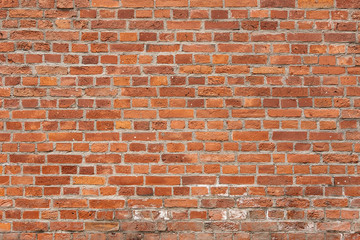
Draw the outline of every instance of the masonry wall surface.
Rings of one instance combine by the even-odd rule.
[[[349,240],[360,239],[360,170],[359,166],[360,72],[360,0],[50,0],[0,0],[0,184],[0,239],[147,239],[177,240],[198,239],[212,239]]]

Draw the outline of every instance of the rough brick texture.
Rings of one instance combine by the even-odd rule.
[[[352,240],[359,239],[360,175],[359,161],[360,143],[360,50],[359,41],[360,17],[360,0],[0,0],[0,164],[0,239],[38,239],[42,240],[59,239],[100,240],[104,239],[187,240],[191,239],[252,240]]]

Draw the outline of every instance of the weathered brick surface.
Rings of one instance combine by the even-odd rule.
[[[350,240],[359,239],[360,173],[359,162],[360,76],[360,0],[0,0],[0,194],[0,239],[93,239],[160,239],[165,240],[180,239],[256,239],[313,239]]]

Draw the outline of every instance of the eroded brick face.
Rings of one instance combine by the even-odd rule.
[[[316,239],[347,240],[359,239],[360,173],[359,163],[360,141],[360,93],[359,0],[85,0],[0,0],[0,175],[0,239],[65,239],[94,240],[108,239],[185,240],[189,239],[254,240]]]

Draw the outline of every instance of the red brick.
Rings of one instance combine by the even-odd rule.
[[[184,0],[159,0],[157,1],[156,2],[156,7],[187,7],[188,5],[188,1]]]
[[[13,222],[13,230],[16,231],[23,231],[21,232],[28,231],[47,231],[48,229],[48,224],[43,222]]]
[[[308,199],[294,198],[283,198],[276,201],[276,206],[279,207],[289,207],[302,208],[306,208],[310,205],[310,201]]]
[[[179,21],[168,21],[167,24],[167,29],[180,29],[193,30],[200,29],[201,27],[201,22],[199,21],[185,21],[187,22]]]
[[[292,185],[293,181],[293,177],[291,176],[258,176],[257,179],[257,183],[261,185]]]
[[[181,207],[186,208],[193,207],[197,207],[198,203],[199,202],[195,199],[165,199],[164,204],[165,207]]]
[[[15,48],[14,47],[14,43],[8,42],[4,42],[0,43],[0,52],[13,52]]]
[[[294,97],[299,96],[305,97],[303,96],[308,96],[308,89],[306,88],[289,88],[283,87],[285,88],[274,88],[273,91],[273,96],[280,97]]]
[[[13,139],[13,141],[20,142],[41,142],[45,140],[46,138],[45,134],[43,133],[15,133]]]
[[[141,154],[126,154],[124,159],[125,163],[154,163],[159,161],[160,159],[159,155]]]
[[[58,0],[57,3],[57,8],[62,9],[71,9],[73,8],[73,4],[74,4],[72,0]]]
[[[288,39],[289,41],[306,42],[318,42],[322,41],[322,35],[317,33],[298,33],[296,34],[288,34]]]
[[[197,110],[196,115],[199,118],[226,118],[230,115],[229,114],[227,110],[217,109],[212,109],[210,110]]]
[[[91,110],[86,113],[86,117],[90,119],[113,119],[120,118],[121,114],[121,111],[115,110]]]
[[[265,117],[265,111],[260,109],[234,109],[236,110],[232,110],[232,116],[238,118],[252,118]]]
[[[120,163],[121,161],[121,156],[116,154],[107,154],[103,155],[92,155],[86,156],[85,162],[86,161],[88,163]]]
[[[270,88],[264,88],[242,87],[239,87],[235,88],[235,95],[238,96],[270,96]],[[247,110],[250,111],[252,110]]]
[[[319,1],[313,0],[302,0],[298,1],[298,6],[301,8],[330,8],[334,6],[334,0],[323,0]]]
[[[89,205],[91,208],[98,209],[114,209],[123,208],[125,204],[125,201],[123,200],[103,200],[90,199],[89,201]]]
[[[11,32],[10,37],[11,39],[16,40],[41,40],[44,38],[44,34],[43,33],[39,31],[23,30],[18,30],[20,31],[15,31]]]
[[[349,222],[343,222],[345,223],[339,222],[332,222],[331,224],[329,223],[319,223],[318,222],[317,227],[319,230],[334,231],[349,231],[351,226]]]
[[[49,133],[48,136],[50,141],[80,141],[84,138],[83,137],[82,133],[76,133],[62,132],[59,132],[55,133]]]
[[[288,140],[292,141],[305,140],[307,139],[307,133],[305,132],[282,132],[276,131],[278,132],[273,132],[273,140]]]
[[[271,155],[267,154],[240,154],[238,157],[238,161],[241,162],[270,162],[271,160]]]
[[[161,21],[131,21],[129,27],[131,29],[150,29],[157,30],[164,29],[164,23]]]
[[[216,73],[220,73],[235,74],[242,74],[249,73],[249,71],[250,71],[248,66],[217,66],[215,70]]]
[[[133,118],[138,119],[152,119],[156,118],[156,111],[150,110],[125,110],[124,113],[124,118],[128,118],[133,119]]]
[[[336,0],[336,7],[341,8],[358,8],[360,7],[360,3],[356,0],[351,0],[347,1],[343,0]]]
[[[235,156],[230,154],[225,155],[217,154],[202,154],[204,155],[200,155],[200,161],[205,162],[234,162],[235,160]]]
[[[90,75],[99,74],[103,73],[103,67],[99,66],[95,66],[97,67],[71,67],[70,70],[70,74],[77,75]]]
[[[121,3],[123,7],[140,8],[149,7],[153,7],[154,5],[154,1],[152,0],[123,0]]]
[[[338,154],[327,154],[323,156],[323,161],[326,163],[332,163],[336,162],[345,163],[357,163],[358,161],[358,156],[356,155]]]
[[[194,97],[195,95],[195,89],[189,88],[182,88],[178,87],[170,88],[172,87],[167,87],[165,88],[161,88],[159,89],[161,98],[162,97],[172,97],[170,96],[177,97]]]
[[[179,71],[180,73],[195,74],[209,74],[212,70],[213,69],[209,66],[197,65],[193,65],[195,66],[180,66],[180,70]]]
[[[173,109],[175,110],[159,110],[159,116],[162,118],[192,118],[194,115],[194,111],[189,109],[190,110],[185,109],[181,109],[177,110]]]
[[[273,109],[269,109],[268,111],[268,115],[271,117],[288,117],[290,118],[301,117],[302,113],[303,112],[299,109],[288,109],[290,110],[284,109],[279,109],[277,110]]]
[[[334,180],[335,185],[358,185],[360,181],[360,178],[355,176],[351,176],[353,177],[335,177]]]
[[[234,199],[229,199],[223,198],[225,199],[220,198],[218,199],[205,199],[201,200],[201,206],[207,208],[229,208],[234,207],[235,203]]]
[[[119,134],[120,133],[85,133],[85,140],[88,141],[118,141],[120,139]]]
[[[32,199],[16,199],[15,204],[16,207],[21,208],[49,208],[50,204],[50,200]]]
[[[249,132],[245,131],[236,131],[234,132],[233,133],[233,140],[240,141],[265,141],[269,139],[269,137],[268,132],[260,131]]]
[[[316,163],[320,162],[320,155],[302,154],[289,154],[288,157],[288,162],[291,163]]]
[[[198,94],[201,96],[215,96],[213,97],[220,96],[232,96],[232,92],[231,88],[225,87],[201,87],[201,85],[198,89]]]
[[[339,116],[340,111],[336,109],[326,110],[328,109],[305,109],[304,112],[305,116],[309,118],[335,118]]]
[[[73,184],[76,185],[104,185],[105,183],[105,179],[104,177],[86,176],[76,176],[78,177],[73,177]]]
[[[206,141],[224,141],[228,140],[228,133],[224,132],[196,132],[196,139]]]
[[[86,199],[57,199],[56,201],[55,199],[53,203],[55,207],[60,208],[84,208],[88,206],[87,201]]]
[[[241,227],[244,231],[251,232],[255,231],[268,232],[277,231],[278,229],[277,224],[273,222],[270,222],[262,224],[261,225],[254,222],[243,222],[242,224],[241,222]]]
[[[232,59],[232,63],[245,64],[265,64],[267,61],[267,56],[263,55],[245,55],[243,56],[233,56]]]
[[[10,162],[17,163],[44,163],[45,161],[45,156],[43,155],[10,155]]]
[[[113,177],[109,177],[109,184],[114,185],[143,185],[144,179],[143,181],[143,177],[131,176],[111,176]]]
[[[92,2],[92,6],[95,7],[99,7],[114,8],[119,6],[119,1],[115,0],[95,0],[93,1]]]
[[[3,232],[10,232],[11,230],[11,223],[1,223],[0,226],[0,231]]]
[[[311,132],[310,135],[309,139],[312,140],[341,140],[343,139],[343,135],[340,133],[322,132]]]
[[[291,8],[295,7],[295,0],[284,1],[282,0],[261,0],[260,5],[260,7],[277,8]]]
[[[167,177],[153,176],[146,176],[146,185],[180,185],[180,177],[174,177],[176,176],[171,177]]]
[[[125,29],[126,27],[126,22],[123,20],[93,20],[95,21],[91,21],[91,28],[94,29]]]
[[[193,154],[163,154],[161,157],[162,161],[166,163],[193,163],[197,162],[197,155]]]
[[[238,200],[237,201],[237,206],[240,208],[252,208],[265,207],[269,207],[273,206],[273,201],[269,198],[257,197],[251,198],[247,197],[245,198],[241,198]]]
[[[80,155],[57,155],[53,154],[55,155],[48,155],[47,157],[47,161],[50,163],[60,163],[58,164],[65,163],[76,163],[78,164],[82,162],[82,156]]]
[[[297,184],[308,185],[314,185],[327,184],[331,184],[331,177],[323,176],[298,176],[300,177],[296,177],[296,182]]]
[[[80,36],[78,32],[74,32],[68,31],[70,32],[65,32],[61,31],[63,32],[47,32],[46,35],[46,39],[49,40],[58,40],[71,41],[75,41],[79,40],[79,36]]]
[[[183,176],[182,179],[182,184],[185,185],[190,185],[207,184],[215,184],[216,180],[216,177],[206,176]]]
[[[250,53],[252,50],[251,45],[245,44],[219,44],[218,47],[219,52],[233,52]]]
[[[220,184],[230,184],[243,185],[254,184],[255,180],[255,178],[254,177],[240,176],[221,176],[219,179]]]
[[[113,222],[86,222],[85,225],[85,230],[88,231],[115,231],[119,230],[119,223]]]
[[[125,222],[121,225],[121,229],[124,231],[155,231],[155,223],[149,222],[140,222],[136,221],[138,222]]]
[[[200,0],[191,0],[190,3],[190,7],[222,7],[222,5],[223,5],[221,0],[210,0],[205,2]]]
[[[0,3],[0,7],[3,8],[11,8],[18,7],[19,5],[19,1],[17,0],[11,0],[7,1],[1,1]]]
[[[326,33],[324,36],[324,40],[327,42],[355,42],[356,37],[355,34],[351,33]]]
[[[213,29],[226,30],[236,30],[240,29],[240,27],[239,22],[235,21],[230,21],[228,22],[205,22],[205,29],[209,30]]]
[[[174,141],[183,140],[191,140],[192,138],[192,133],[190,132],[163,132],[159,134],[159,139],[162,140],[170,140]]]
[[[133,140],[142,141],[154,141],[156,139],[155,135],[156,137],[155,133],[123,133],[122,136],[122,140],[125,141],[135,141]]]
[[[256,7],[257,5],[257,1],[253,0],[238,1],[236,0],[225,0],[225,7]]]

